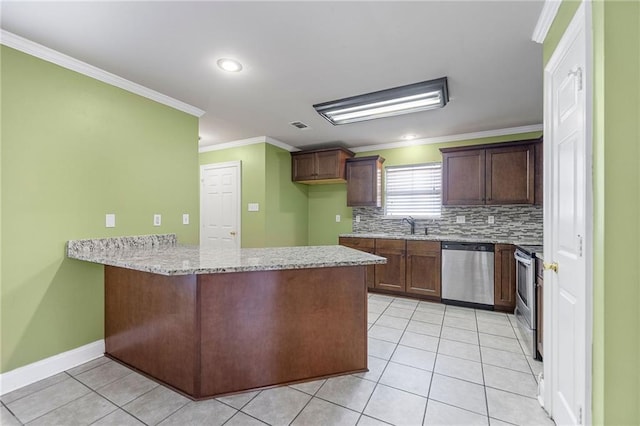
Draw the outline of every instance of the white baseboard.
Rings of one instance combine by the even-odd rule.
[[[12,391],[67,370],[97,358],[103,355],[105,350],[105,341],[102,339],[75,349],[70,350],[19,368],[0,374],[0,395],[6,394]]]

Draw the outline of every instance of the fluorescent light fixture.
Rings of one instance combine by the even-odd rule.
[[[313,105],[317,112],[334,125],[344,124],[398,115],[444,107],[449,100],[447,82],[447,77],[393,88],[380,91]]]

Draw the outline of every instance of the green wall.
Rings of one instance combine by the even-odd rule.
[[[103,266],[65,259],[65,242],[70,239],[175,232],[181,242],[198,243],[198,122],[197,118],[39,59],[2,46],[0,51],[1,63],[1,195],[2,205],[1,230],[1,371],[5,372],[103,338]],[[116,213],[116,228],[104,228],[105,213]],[[153,213],[163,214],[162,227],[152,227]],[[191,225],[181,225],[182,213],[191,214]]]
[[[233,161],[241,161],[242,176],[241,189],[242,193],[241,236],[241,247],[291,246],[306,245],[308,240],[307,233],[308,207],[306,185],[291,183],[291,161],[289,152],[267,143],[258,143],[250,145],[201,153],[199,159],[200,165]],[[260,203],[259,212],[247,212],[247,203]]]
[[[593,173],[593,331],[592,420],[594,424],[611,425],[640,425],[640,317],[638,313],[640,272],[640,251],[637,244],[640,239],[640,174],[638,167],[640,160],[640,23],[640,3],[635,1],[598,1],[591,3],[593,22]],[[576,2],[564,1],[544,44],[545,62],[549,59],[577,8]]]
[[[346,206],[346,184],[338,184],[334,185],[317,185],[309,187],[309,245],[336,244],[340,233],[350,233],[352,229],[352,209]],[[357,156],[381,155],[385,160],[383,167],[408,164],[414,164],[443,161],[439,149],[446,147],[505,142],[523,139],[531,139],[540,137],[543,132],[531,132],[522,134],[483,138],[461,141],[386,149],[358,153]],[[342,214],[342,223],[335,223],[335,214]]]
[[[265,144],[266,156],[266,197],[266,246],[298,246],[307,245],[308,239],[308,189],[306,185],[293,183],[291,179],[291,157],[289,152],[269,144]]]
[[[309,245],[333,245],[338,243],[338,235],[352,232],[352,208],[347,207],[346,184],[313,185],[309,186]],[[342,217],[339,223],[335,220],[338,214]]]

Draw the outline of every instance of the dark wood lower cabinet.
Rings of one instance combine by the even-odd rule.
[[[405,252],[406,254],[405,240],[389,239],[376,239],[376,247],[375,254],[387,258],[387,264],[375,265],[375,288],[378,289],[405,292]]]
[[[166,276],[105,265],[105,351],[108,356],[126,364],[196,399],[318,378],[367,371],[367,291],[364,287],[364,266]]]
[[[536,342],[537,350],[541,360],[544,356],[543,351],[543,311],[544,313],[543,304],[543,296],[544,292],[543,287],[543,265],[542,259],[536,258],[536,329]]]
[[[369,238],[361,238],[339,237],[339,244],[347,247],[359,250],[365,252],[375,254],[375,239]],[[368,289],[374,288],[375,282],[375,265],[366,266],[365,278],[367,285]]]
[[[441,295],[441,247],[440,242],[428,241],[407,241],[406,246],[407,251],[406,266],[406,292],[412,294],[416,294],[439,299]]]
[[[508,244],[495,244],[494,271],[494,308],[497,310],[513,312],[515,308],[516,298],[515,294],[516,288],[516,282],[515,269],[516,267],[514,255],[515,251],[515,246]]]

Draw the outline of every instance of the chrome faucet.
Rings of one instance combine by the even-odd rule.
[[[410,232],[412,235],[415,234],[415,220],[413,217],[409,216],[408,218],[403,218],[401,223],[407,222],[411,227]]]

